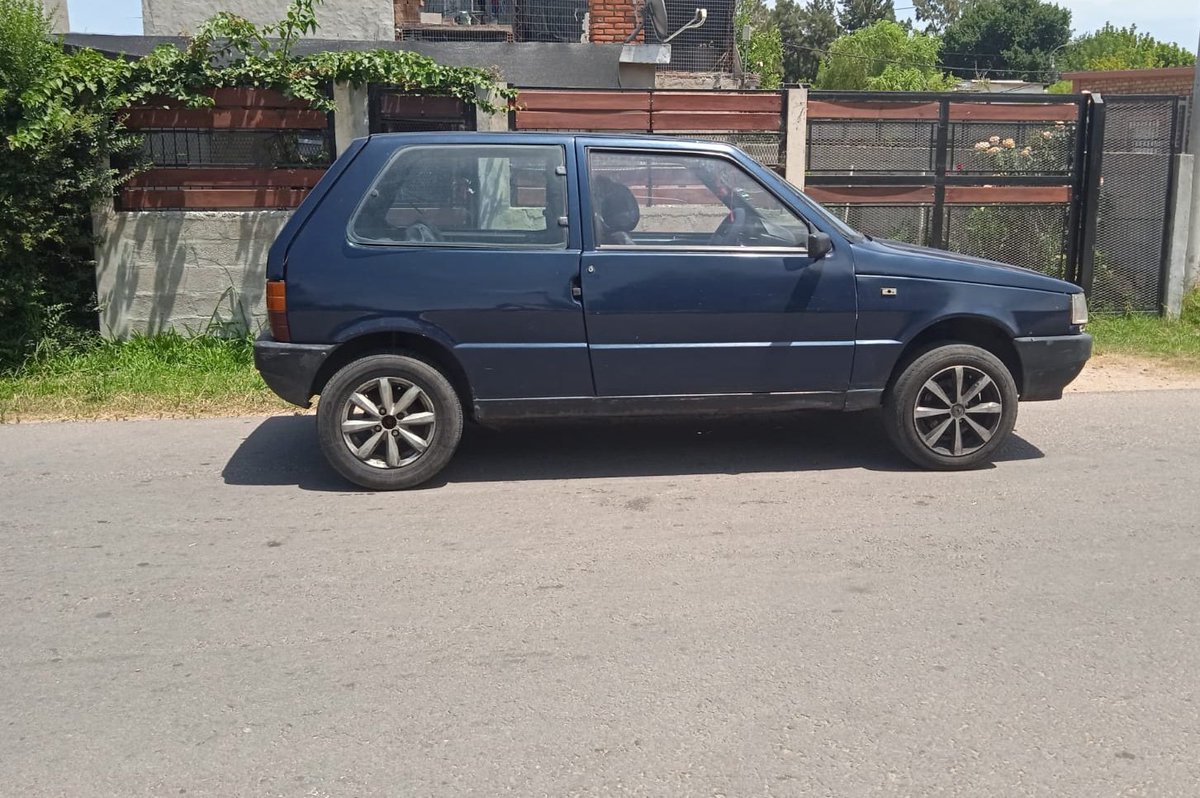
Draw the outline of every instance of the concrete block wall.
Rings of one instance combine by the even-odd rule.
[[[97,285],[101,332],[108,337],[127,338],[136,333],[154,334],[172,329],[185,334],[211,331],[215,326],[231,325],[240,330],[259,330],[265,319],[264,292],[266,253],[291,212],[278,210],[247,211],[163,211],[117,212],[105,207],[94,214],[94,231],[100,240],[97,250]]]

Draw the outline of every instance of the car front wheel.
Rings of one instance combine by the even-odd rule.
[[[996,356],[981,348],[964,344],[948,344],[926,351],[906,366],[891,386],[884,403],[885,425],[890,439],[905,457],[919,466],[940,470],[967,469],[988,461],[1009,435],[1016,422],[1018,397],[1015,381],[1007,368]]]
[[[461,438],[463,423],[462,406],[451,384],[437,369],[419,359],[397,355],[372,355],[350,363],[335,374],[323,390],[317,413],[318,435],[322,451],[333,468],[353,483],[374,490],[396,490],[414,487],[432,478],[447,465]]]

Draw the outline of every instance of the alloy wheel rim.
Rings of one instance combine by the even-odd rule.
[[[343,404],[339,423],[344,443],[355,458],[369,466],[382,469],[403,468],[415,462],[430,448],[436,429],[436,412],[432,401],[424,390],[410,381],[394,377],[381,377],[362,383]]]
[[[956,365],[943,369],[929,378],[919,391],[913,409],[913,421],[918,437],[929,450],[943,456],[964,457],[980,450],[992,440],[1001,424],[1003,413],[1003,399],[998,384],[983,371],[971,366]]]

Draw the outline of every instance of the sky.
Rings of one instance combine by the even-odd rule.
[[[1200,3],[1196,0],[1117,0],[1058,0],[1059,4],[1071,9],[1074,31],[1078,34],[1099,28],[1108,20],[1121,27],[1135,22],[1139,30],[1149,33],[1158,39],[1176,43],[1195,52],[1200,34]],[[71,28],[73,32],[141,34],[141,0],[68,0]],[[897,15],[903,17],[912,15],[909,1],[896,0]]]

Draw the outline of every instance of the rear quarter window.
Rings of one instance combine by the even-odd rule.
[[[453,246],[499,248],[562,248],[567,245],[566,200],[565,151],[558,145],[421,145],[402,148],[389,160],[358,205],[347,230],[351,240],[362,244],[400,246]]]

